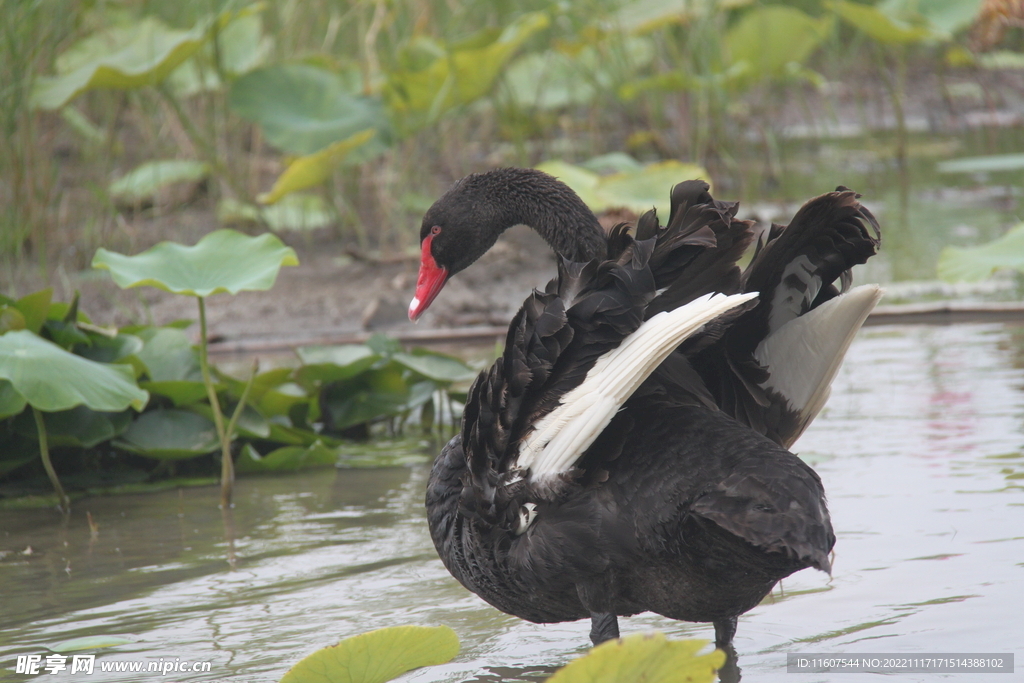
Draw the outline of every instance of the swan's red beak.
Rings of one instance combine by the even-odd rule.
[[[422,241],[422,252],[418,278],[414,297],[410,303],[408,315],[411,321],[415,321],[429,306],[446,283],[448,276],[448,272],[445,268],[438,266],[431,252],[431,245],[434,235],[429,235]]]

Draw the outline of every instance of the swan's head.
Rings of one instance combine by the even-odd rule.
[[[424,216],[420,229],[421,258],[415,294],[409,306],[409,320],[416,320],[434,300],[450,277],[469,266],[491,248],[501,233],[517,222],[509,218],[509,199],[507,181],[514,175],[523,173],[542,175],[538,172],[525,169],[499,169],[491,172],[470,175],[459,180],[431,206]]]

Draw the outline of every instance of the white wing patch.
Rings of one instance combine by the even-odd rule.
[[[704,325],[730,310],[756,297],[757,293],[726,295],[717,294],[707,295],[674,310],[660,313],[645,322],[616,348],[602,356],[591,369],[582,383],[562,397],[561,405],[538,421],[534,430],[521,444],[515,467],[522,469],[530,468],[532,481],[568,470],[599,435],[630,396],[682,341],[701,329]]]
[[[761,386],[778,392],[800,416],[800,431],[810,423],[824,405],[830,395],[830,386],[855,335],[882,295],[882,289],[877,285],[864,285],[832,299],[801,316],[786,323],[763,340],[755,350],[754,355],[757,361],[768,368],[771,377]]]

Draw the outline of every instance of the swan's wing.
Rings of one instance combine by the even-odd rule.
[[[643,382],[682,342],[703,328],[707,323],[756,298],[756,293],[732,295],[707,295],[672,311],[663,312],[649,319],[616,348],[600,357],[577,387],[562,396],[560,406],[548,413],[535,424],[533,430],[520,444],[514,467],[530,470],[531,480],[536,482],[569,470],[609,423],[616,413]]]

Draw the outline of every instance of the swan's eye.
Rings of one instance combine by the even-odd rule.
[[[438,235],[441,231],[441,227],[436,225],[431,228],[431,235]]]

